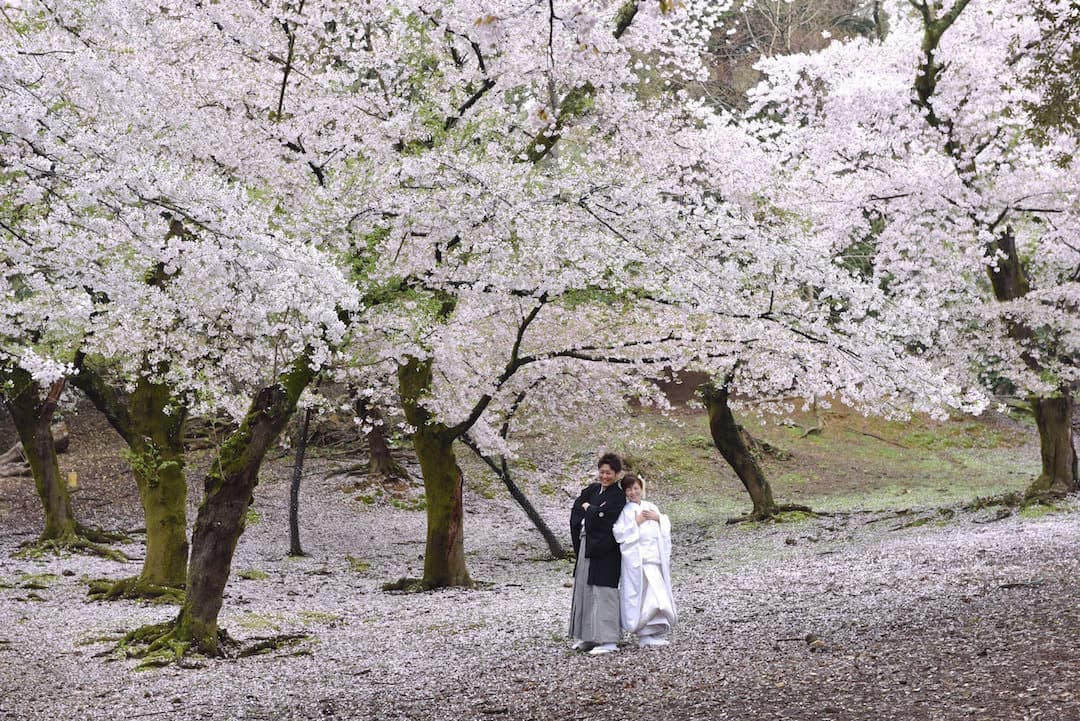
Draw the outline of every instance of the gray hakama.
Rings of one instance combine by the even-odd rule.
[[[598,645],[618,642],[621,638],[620,615],[620,601],[618,588],[588,584],[588,575],[590,560],[585,555],[585,532],[581,536],[581,544],[575,574],[569,631],[569,636],[576,641],[582,641]]]

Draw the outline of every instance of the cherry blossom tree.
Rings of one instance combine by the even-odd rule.
[[[423,586],[469,585],[463,547],[462,479],[453,444],[476,427],[496,399],[512,398],[515,379],[525,368],[577,344],[588,323],[560,312],[577,293],[617,283],[633,250],[598,217],[592,204],[615,196],[606,189],[652,171],[642,160],[675,116],[662,107],[647,107],[634,96],[633,54],[686,47],[672,7],[665,3],[509,4],[484,10],[464,3],[431,3],[416,7],[404,24],[390,18],[376,23],[363,48],[374,57],[401,50],[386,45],[392,41],[425,51],[406,55],[395,74],[373,67],[371,81],[395,100],[382,109],[399,134],[386,140],[394,150],[398,186],[378,209],[380,231],[367,236],[375,263],[365,270],[368,284],[379,289],[372,297],[368,325],[383,334],[383,350],[364,347],[369,357],[389,359],[424,477],[428,512],[428,533]],[[546,322],[552,314],[564,319],[561,328]],[[651,186],[638,199],[659,196]],[[372,61],[362,56],[353,62],[358,66]]]
[[[1041,38],[1047,34],[1056,12],[1035,13],[1031,4],[1019,1],[983,7],[961,0],[954,3],[913,2],[888,4],[891,32],[880,42],[860,40],[834,44],[817,54],[773,59],[761,65],[770,78],[755,94],[754,111],[764,119],[757,131],[785,161],[784,182],[775,195],[777,204],[800,214],[811,229],[859,259],[860,271],[886,290],[891,303],[917,303],[924,318],[910,317],[926,334],[913,338],[915,350],[956,368],[972,369],[989,385],[1012,388],[1032,404],[1041,437],[1043,469],[1028,495],[1076,489],[1076,460],[1070,420],[1077,383],[1076,271],[1080,258],[1073,240],[1077,226],[1075,136],[1052,129],[1033,134],[1030,108],[1041,106],[1039,85],[1029,82]]]
[[[183,607],[176,621],[154,632],[163,648],[218,649],[217,616],[232,556],[261,462],[310,380],[345,337],[347,316],[358,309],[357,288],[342,272],[337,234],[348,212],[332,205],[327,163],[302,147],[313,117],[312,135],[331,121],[298,103],[286,123],[285,91],[301,84],[275,54],[293,46],[290,15],[239,3],[228,8],[126,3],[28,3],[6,7],[4,30],[13,48],[5,57],[5,101],[13,110],[4,129],[5,179],[18,188],[5,219],[4,353],[48,382],[70,373],[76,359],[88,392],[113,411],[113,419],[139,415],[128,427],[144,501],[165,492],[152,506],[168,513],[183,505],[178,429],[185,414],[225,410],[241,421],[220,449],[206,479],[206,496],[195,525]],[[183,552],[183,516],[169,518],[163,553],[173,559]]]

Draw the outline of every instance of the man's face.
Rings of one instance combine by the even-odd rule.
[[[611,486],[615,482],[616,476],[616,472],[607,464],[601,464],[598,469],[598,480],[604,488]]]

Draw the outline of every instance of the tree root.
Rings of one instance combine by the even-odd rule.
[[[178,638],[174,621],[140,627],[126,634],[111,652],[124,658],[136,658],[141,660],[136,669],[143,669],[160,667],[179,662],[192,648],[192,642]]]
[[[296,633],[294,634],[281,634],[276,636],[261,638],[257,639],[255,643],[249,645],[242,648],[237,652],[236,656],[241,658],[268,653],[288,647],[294,646],[310,637],[307,633]]]
[[[943,523],[954,518],[957,514],[953,509],[947,508],[939,508],[936,512],[936,516],[933,514],[920,516],[910,521],[895,526],[889,529],[895,531],[924,526],[934,522]],[[897,513],[897,517],[904,515],[909,515],[908,513],[902,514]]]
[[[395,581],[389,582],[382,584],[381,589],[388,592],[413,593],[422,593],[442,588],[449,587],[449,586],[432,583],[419,578],[403,577]],[[478,583],[469,579],[468,583],[462,584],[455,584],[451,587],[458,588],[477,588]]]
[[[93,540],[95,538],[104,538],[111,534],[99,531],[92,534],[93,539],[82,534],[81,526],[78,531],[55,538],[44,538],[24,543],[15,555],[21,558],[40,558],[47,554],[61,555],[65,553],[83,553],[100,556],[112,560],[125,563],[131,560],[122,552],[104,545],[104,542]]]
[[[121,531],[107,531],[103,529],[90,527],[80,524],[76,524],[76,532],[88,540],[99,544],[110,543],[128,543],[132,540],[129,535]]]
[[[307,633],[296,633],[257,638],[254,643],[243,646],[222,629],[218,629],[216,651],[210,652],[200,646],[197,640],[185,638],[175,621],[140,627],[126,634],[109,653],[122,657],[139,659],[137,670],[163,667],[174,664],[186,668],[197,668],[203,665],[200,659],[212,656],[223,658],[242,658],[271,652],[293,646],[310,637]]]
[[[1021,506],[1025,508],[1037,505],[1056,506],[1058,502],[1063,500],[1070,495],[1070,492],[1065,490],[1050,490],[1030,488],[1025,492]]]
[[[116,581],[109,579],[96,579],[88,582],[90,599],[101,601],[111,601],[121,599],[136,599],[148,601],[155,604],[182,604],[184,597],[184,591],[182,587],[174,587],[161,585],[143,581],[138,577],[130,577]]]
[[[415,593],[422,593],[431,590],[431,586],[425,583],[422,579],[418,578],[402,577],[395,581],[389,582],[382,584],[381,589],[388,592]]]
[[[218,649],[216,654],[207,654],[196,640],[183,637],[175,620],[140,627],[126,634],[111,652],[124,658],[135,658],[140,660],[135,670],[142,670],[175,664],[184,667],[196,667],[202,664],[192,662],[190,657],[196,654],[204,656],[210,655],[225,656],[224,648],[233,642],[223,630],[218,631]]]
[[[982,510],[994,507],[1003,507],[1017,510],[1041,505],[1046,506],[1054,506],[1070,494],[1051,491],[1033,491],[1029,489],[1026,493],[1013,492],[987,497],[978,497],[962,508],[966,511],[973,511]]]
[[[1016,491],[995,496],[977,497],[962,508],[966,511],[976,511],[999,506],[1014,508],[1020,505],[1023,499],[1022,495]]]
[[[812,517],[830,517],[836,514],[822,511],[815,511],[807,506],[795,504],[783,504],[759,511],[755,511],[749,514],[729,519],[725,522],[729,525],[770,521],[779,523],[785,520],[779,517],[785,513],[796,512],[805,514]]]

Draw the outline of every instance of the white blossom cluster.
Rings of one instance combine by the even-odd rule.
[[[1022,1],[965,10],[944,46],[936,106],[971,157],[951,158],[910,95],[920,57],[920,24],[904,5],[889,6],[893,29],[884,41],[833,42],[819,54],[768,60],[751,117],[724,117],[683,92],[641,92],[642,85],[704,78],[704,45],[726,4],[701,2],[349,1],[230,0],[213,3],[130,0],[21,0],[0,13],[0,333],[2,362],[24,364],[41,383],[66,373],[79,352],[102,360],[127,383],[151,373],[197,410],[243,411],[245,394],[300,358],[391,404],[398,363],[430,358],[436,373],[426,404],[441,422],[457,424],[488,403],[476,435],[499,447],[496,431],[524,392],[533,413],[562,413],[651,392],[643,380],[666,367],[703,369],[745,396],[768,400],[840,398],[867,411],[890,413],[981,405],[976,387],[955,368],[972,366],[973,351],[1026,389],[1045,389],[1026,368],[1002,328],[1006,316],[1045,330],[1042,364],[1053,381],[1074,380],[1076,284],[1062,281],[1075,266],[1076,201],[1073,138],[1042,145],[1025,135],[1022,103],[1038,100],[1021,80],[1039,26]],[[984,227],[1005,212],[1033,271],[1033,292],[1008,306],[988,304]]]

